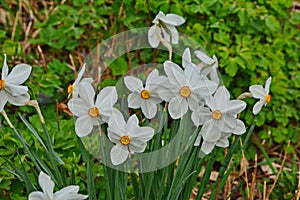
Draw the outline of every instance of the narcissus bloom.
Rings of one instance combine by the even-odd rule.
[[[21,84],[25,82],[28,78],[31,72],[32,67],[26,64],[19,64],[15,66],[12,70],[10,74],[8,74],[9,69],[8,68],[6,61],[6,56],[4,53],[4,60],[1,77],[0,82],[0,112],[2,111],[6,103],[8,102],[14,105],[19,106],[24,105],[26,101],[29,101],[30,97],[28,93],[28,88],[29,87],[20,85]]]
[[[256,85],[250,86],[249,90],[254,98],[259,99],[259,101],[254,105],[253,110],[253,114],[255,115],[259,113],[263,105],[265,105],[265,106],[269,103],[270,103],[272,97],[269,93],[270,86],[272,79],[272,77],[269,77],[266,82],[265,87],[264,89],[262,85]]]
[[[38,181],[41,188],[43,192],[37,191],[31,192],[29,195],[29,200],[81,200],[86,199],[89,197],[86,195],[78,194],[79,188],[79,186],[72,185],[70,186],[65,187],[58,191],[54,193],[53,194],[54,187],[54,183],[50,178],[48,175],[41,171],[39,175]]]
[[[109,127],[108,128],[108,136],[111,141],[116,144],[112,148],[110,153],[111,159],[113,165],[117,165],[121,164],[126,161],[129,155],[135,153],[142,153],[145,149],[148,141],[153,137],[154,133],[154,129],[150,127],[139,127],[139,122],[137,116],[133,115],[129,118],[127,122],[125,122],[124,118],[121,112],[117,109],[113,109],[112,115],[108,123]]]
[[[165,39],[168,43],[177,44],[178,42],[178,32],[175,26],[178,26],[182,25],[185,21],[181,16],[174,14],[169,14],[165,15],[161,10],[156,16],[154,20],[153,21],[154,25],[149,29],[148,36],[148,40],[150,44],[153,48],[155,48],[159,45],[160,41],[161,41],[159,37],[161,37]]]
[[[91,78],[84,78],[82,79],[83,76],[85,71],[85,64],[86,66],[85,62],[84,64],[78,74],[78,75],[73,84],[70,84],[68,87],[68,91],[67,91],[69,95],[68,94],[68,98],[72,95],[73,98],[78,98],[79,89],[80,87],[80,83],[83,82],[92,83],[93,81],[93,79]]]
[[[224,86],[220,86],[217,90],[213,97],[206,97],[206,103],[209,108],[204,107],[200,109],[193,112],[191,117],[193,122],[196,126],[203,125],[200,132],[195,144],[196,146],[200,145],[201,137],[207,142],[215,143],[220,140],[222,133],[227,133],[242,134],[246,131],[244,123],[240,120],[236,118],[239,113],[246,108],[246,103],[240,100],[230,100],[230,94]]]
[[[202,98],[210,95],[216,91],[217,85],[215,82],[208,80],[204,77],[200,75],[198,71],[191,65],[189,65],[183,70],[176,64],[170,61],[166,61],[164,64],[164,69],[166,74],[168,78],[168,83],[160,89],[158,93],[161,98],[169,103],[168,108],[170,114],[173,119],[177,119],[182,117],[188,110],[189,107],[192,111],[198,109],[200,104],[199,101]]]
[[[86,135],[90,134],[94,126],[102,125],[104,122],[108,122],[110,116],[114,105],[117,101],[117,95],[116,88],[111,86],[103,88],[97,96],[96,101],[94,101],[95,93],[93,86],[87,82],[82,82],[79,90],[79,94],[80,98],[73,98],[68,102],[68,106],[70,110],[77,118],[75,124],[75,128],[76,134],[80,137],[86,136]]]
[[[159,87],[168,79],[164,76],[159,76],[158,70],[154,69],[148,76],[146,82],[145,87],[143,86],[143,82],[139,79],[135,77],[129,76],[125,77],[124,80],[126,87],[132,92],[128,97],[128,107],[136,109],[137,108],[141,108],[142,111],[145,116],[149,119],[153,118],[156,115],[157,111],[157,104],[161,103],[162,99],[158,96],[158,92],[157,94]]]

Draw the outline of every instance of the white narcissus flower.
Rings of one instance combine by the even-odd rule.
[[[4,54],[4,60],[1,77],[0,82],[0,112],[2,111],[6,103],[8,102],[12,104],[17,106],[21,106],[25,104],[25,102],[29,101],[30,97],[28,93],[28,88],[29,87],[20,85],[21,84],[25,82],[28,78],[31,72],[32,67],[26,64],[19,64],[15,66],[12,70],[10,74],[8,74],[9,69],[8,68],[6,61],[6,54]]]
[[[183,24],[185,21],[181,16],[174,14],[169,14],[165,15],[161,10],[156,16],[154,20],[153,21],[154,25],[149,29],[148,34],[148,40],[150,44],[153,48],[155,48],[159,45],[160,41],[161,41],[159,37],[161,37],[165,39],[168,43],[177,44],[178,42],[178,32],[175,26],[179,26]]]
[[[124,163],[130,154],[137,153],[142,153],[145,149],[148,141],[153,137],[154,133],[154,129],[150,127],[139,127],[139,122],[137,116],[133,115],[129,118],[127,122],[125,122],[124,118],[121,112],[117,109],[113,109],[112,115],[108,123],[108,136],[111,141],[117,145],[112,147],[110,155],[111,159],[113,165],[118,165]]]
[[[253,114],[256,115],[259,113],[263,105],[265,105],[265,106],[269,103],[270,103],[272,97],[269,93],[270,86],[272,79],[272,77],[269,77],[266,82],[265,88],[264,89],[262,85],[256,85],[250,86],[249,90],[254,98],[259,99],[259,101],[254,105],[253,110]]]
[[[50,178],[48,175],[41,171],[39,175],[38,181],[41,188],[43,192],[37,191],[31,192],[29,195],[28,199],[31,200],[80,200],[87,199],[89,195],[86,195],[78,194],[79,188],[79,186],[72,185],[70,186],[65,187],[58,191],[54,193],[53,194],[54,187],[54,183]]]
[[[205,53],[201,51],[197,50],[194,52],[197,57],[205,64],[205,66],[201,66],[201,74],[202,74],[208,77],[212,80],[219,84],[220,80],[219,79],[218,70],[217,72],[218,64],[218,60],[216,56],[214,54],[212,58],[211,58]]]
[[[69,95],[68,94],[68,98],[70,98],[71,94],[73,98],[78,98],[78,96],[80,85],[81,82],[85,82],[92,83],[93,81],[93,79],[91,78],[84,78],[82,79],[83,76],[85,71],[85,64],[86,66],[85,62],[84,64],[78,74],[78,75],[73,84],[71,84],[68,86],[68,90],[67,91]]]
[[[80,98],[73,98],[68,102],[68,106],[70,110],[77,118],[75,124],[75,129],[76,133],[79,137],[83,137],[91,133],[93,127],[103,124],[104,122],[108,122],[110,116],[114,105],[117,101],[118,97],[117,95],[116,88],[111,86],[103,88],[97,96],[96,101],[94,101],[95,93],[93,86],[87,82],[82,82],[79,90],[79,94]]]
[[[158,70],[154,69],[148,76],[146,82],[145,87],[143,86],[143,82],[139,79],[135,77],[129,76],[128,76],[124,78],[124,82],[127,88],[132,92],[128,97],[128,107],[136,109],[140,107],[142,111],[145,116],[149,119],[151,119],[156,115],[157,111],[157,104],[161,103],[162,99],[158,96],[158,92],[157,94],[159,87],[168,79],[164,76],[159,76]]]
[[[215,82],[208,80],[204,77],[199,74],[199,73],[193,65],[189,65],[183,70],[176,64],[170,61],[166,61],[164,64],[164,69],[166,74],[168,78],[168,83],[165,84],[165,86],[162,86],[158,93],[161,98],[167,102],[169,102],[168,109],[170,114],[173,119],[177,119],[182,117],[188,110],[189,107],[192,110],[197,110],[200,104],[199,102],[201,98],[208,96],[215,92],[217,85]]]
[[[246,108],[246,103],[240,100],[230,100],[230,94],[224,86],[220,86],[217,90],[213,97],[206,98],[206,103],[209,108],[202,108],[193,112],[191,117],[193,122],[196,126],[203,125],[199,134],[198,138],[196,139],[195,146],[200,145],[201,137],[205,140],[203,141],[215,143],[221,138],[221,133],[233,133],[238,135],[242,134],[246,131],[244,123],[240,120],[236,118],[239,113]]]

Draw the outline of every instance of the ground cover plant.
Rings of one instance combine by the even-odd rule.
[[[13,102],[9,102],[4,109],[16,131],[10,128],[4,117],[1,118],[0,135],[1,150],[0,193],[2,199],[27,199],[30,192],[44,188],[38,178],[49,180],[45,174],[40,174],[41,169],[51,177],[57,191],[68,185],[78,185],[80,189],[79,194],[89,195],[89,199],[126,199],[156,198],[158,194],[165,198],[176,199],[216,198],[221,199],[231,198],[286,199],[299,198],[298,187],[298,151],[300,78],[299,69],[299,3],[295,1],[183,1],[125,1],[121,2],[103,1],[1,1],[0,32],[1,63],[4,63],[4,52],[10,73],[17,64],[26,63],[32,67],[30,76],[26,83],[31,99],[38,99],[45,123],[36,112],[37,105],[16,107]],[[67,102],[69,85],[73,83],[90,52],[94,52],[95,47],[102,48],[101,43],[114,35],[127,30],[155,26],[153,20],[161,10],[164,14],[171,13],[184,17],[184,23],[179,23],[176,29],[199,43],[201,51],[194,54],[194,49],[190,49],[192,61],[209,65],[217,57],[219,74],[223,84],[230,92],[231,100],[236,99],[244,92],[249,90],[250,85],[262,85],[265,89],[267,80],[271,76],[270,92],[272,98],[253,119],[253,106],[263,99],[256,95],[252,98],[243,99],[248,105],[240,116],[244,121],[245,127],[253,133],[229,138],[230,145],[229,149],[217,148],[201,160],[198,156],[200,149],[209,153],[209,145],[193,151],[187,152],[169,166],[153,173],[137,174],[135,170],[128,174],[122,171],[115,173],[113,166],[105,166],[85,149],[90,141],[80,141],[74,128],[78,119],[74,120],[72,107]],[[128,52],[108,65],[101,78],[96,80],[97,90],[114,85],[118,90],[128,89],[127,94],[136,92],[124,77],[140,73],[138,78],[144,81],[146,90],[148,71],[135,67],[147,63],[163,63],[168,60],[182,66],[189,58],[184,56],[174,53],[171,58],[168,43],[172,44],[173,38],[163,40],[156,38],[148,40],[156,47],[157,40],[164,49],[146,49]],[[142,126],[149,125],[152,113],[128,101],[128,105],[137,113]],[[165,176],[173,177],[164,187],[149,188],[149,182],[154,183]],[[196,172],[190,173],[183,170],[185,160],[193,156],[198,158],[191,167]],[[166,127],[166,131],[181,129],[180,123],[176,123],[171,127]],[[89,71],[83,76],[94,75],[93,79],[100,77]],[[159,75],[168,74],[167,70],[160,68]],[[124,114],[126,123],[133,111]],[[125,88],[121,88],[119,82],[124,79]],[[119,108],[127,103],[127,96],[123,100]],[[174,119],[178,113],[174,112],[169,114]],[[185,184],[190,181],[195,180],[195,185]],[[121,45],[112,41],[111,47]],[[173,137],[170,133],[169,138],[163,138],[166,142]],[[150,146],[147,151],[160,147]],[[162,18],[163,23],[168,24],[168,20]],[[107,121],[107,127],[114,123]],[[169,105],[163,103],[162,109]],[[105,49],[109,55],[109,46]],[[170,28],[172,36],[174,29]],[[176,52],[176,46],[171,50]],[[160,120],[167,120],[161,116]],[[178,178],[181,174],[183,179]],[[124,160],[113,160],[120,162]]]

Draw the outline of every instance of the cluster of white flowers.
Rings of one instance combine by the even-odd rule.
[[[93,127],[97,127],[104,123],[108,123],[108,137],[115,145],[111,150],[111,158],[112,164],[117,165],[121,164],[126,161],[130,154],[143,152],[145,150],[147,141],[151,139],[154,134],[154,129],[149,127],[139,127],[136,115],[131,116],[126,123],[121,112],[114,107],[118,99],[116,88],[112,86],[109,86],[102,89],[94,100],[96,94],[91,79],[87,78],[82,79],[82,75],[86,67],[82,67],[75,82],[72,85],[73,91],[78,91],[68,103],[69,110],[77,117],[75,124],[75,129],[76,133],[80,138],[88,135],[92,132]],[[156,90],[151,86],[150,82],[159,79],[154,72],[152,76],[148,77],[149,83],[144,89],[140,80],[133,77],[127,80],[129,87],[133,93],[128,97],[134,101],[139,97],[135,94],[140,92],[147,96],[147,92]],[[149,106],[156,106],[156,103],[160,103],[154,97],[148,100],[152,103],[140,101],[139,107],[142,107],[143,111],[149,115],[153,115],[153,110],[148,110]],[[136,103],[132,103],[131,106],[137,108]]]
[[[128,107],[134,109],[141,109],[143,115],[148,119],[152,119],[157,116],[159,105],[164,105],[172,119],[179,119],[191,112],[190,118],[195,127],[202,127],[194,144],[201,147],[201,151],[205,154],[209,154],[215,146],[222,147],[229,147],[228,138],[233,134],[240,135],[246,132],[245,124],[239,119],[239,115],[246,107],[246,103],[241,100],[230,100],[230,93],[221,83],[218,71],[218,60],[216,56],[210,57],[202,51],[197,50],[193,53],[201,62],[197,64],[193,63],[190,49],[186,48],[182,56],[182,67],[171,61],[163,62],[164,74],[160,75],[158,69],[153,69],[146,79],[145,83],[137,77],[129,76],[124,77],[124,83],[128,90]],[[92,78],[83,78],[86,69],[84,64],[74,83],[68,86],[68,98],[72,97],[68,103],[69,110],[76,116],[75,131],[80,138],[92,133],[94,128],[107,122],[107,136],[111,142],[115,144],[111,149],[110,154],[112,165],[119,165],[125,162],[132,154],[144,152],[148,141],[152,139],[155,132],[153,128],[139,125],[139,119],[135,114],[125,120],[122,112],[115,107],[118,97],[116,87],[111,86],[105,87],[96,95]],[[4,62],[0,82],[0,113],[7,102],[18,106],[23,105],[30,99],[27,86],[21,85],[28,79],[32,68],[26,64],[20,64],[14,67],[10,74],[6,61],[6,55],[4,55]],[[154,48],[158,47],[159,43],[178,44],[179,34],[175,27],[186,22],[181,16],[159,12],[153,21],[154,25],[149,29],[148,36],[149,44]],[[46,173],[41,172],[39,176],[39,183],[43,192],[36,191],[29,194],[29,200],[79,200],[89,198],[85,195],[78,194],[79,186],[68,186],[53,194],[54,183]],[[258,85],[254,85],[249,88],[251,96],[260,100],[253,106],[253,114],[257,115],[263,107],[271,101],[271,96],[269,92],[272,78],[268,77],[265,87]]]
[[[145,82],[134,76],[124,76],[124,83],[129,91],[127,99],[129,108],[136,109],[140,109],[146,118],[151,119],[157,116],[158,106],[161,104],[167,106],[168,113],[172,119],[181,119],[190,109],[191,115],[191,119],[196,127],[201,126],[201,130],[194,144],[196,146],[201,145],[201,149],[205,154],[209,154],[215,146],[223,147],[227,147],[229,144],[228,138],[233,134],[239,135],[245,133],[246,129],[244,123],[238,118],[239,114],[246,108],[246,103],[241,100],[230,100],[230,95],[225,86],[220,85],[220,78],[217,70],[218,66],[218,60],[215,54],[212,58],[202,51],[197,50],[193,53],[201,61],[198,65],[192,62],[192,55],[187,47],[182,56],[182,67],[171,61],[166,61],[163,63],[165,75],[159,75],[158,69],[153,69],[149,74]],[[114,107],[118,99],[118,97],[115,87],[104,87],[97,96],[96,102],[94,101],[95,93],[92,83],[92,79],[88,78],[81,79],[86,67],[83,66],[74,84],[70,86],[70,91],[73,92],[73,98],[69,101],[68,105],[72,113],[77,117],[75,127],[76,132],[79,138],[90,134],[95,126],[98,126],[104,123],[108,123],[108,137],[115,145],[111,150],[111,160],[114,165],[123,164],[132,153],[141,153],[145,150],[147,142],[154,136],[154,129],[147,127],[139,127],[139,122],[136,115],[132,115],[126,123],[121,112]],[[159,12],[153,21],[154,25],[149,29],[148,36],[148,41],[152,47],[157,47],[162,39],[173,44],[178,44],[178,33],[175,27],[184,23],[184,19],[178,15]],[[253,109],[253,113],[257,114],[260,110],[262,106],[270,102],[271,97],[268,93],[271,79],[269,77],[265,89],[260,85],[255,85],[250,87],[250,91],[253,97],[260,99]]]

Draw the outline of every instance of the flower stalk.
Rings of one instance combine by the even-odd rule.
[[[5,111],[3,110],[0,112],[7,122],[10,128],[14,129],[14,127],[7,115]]]

